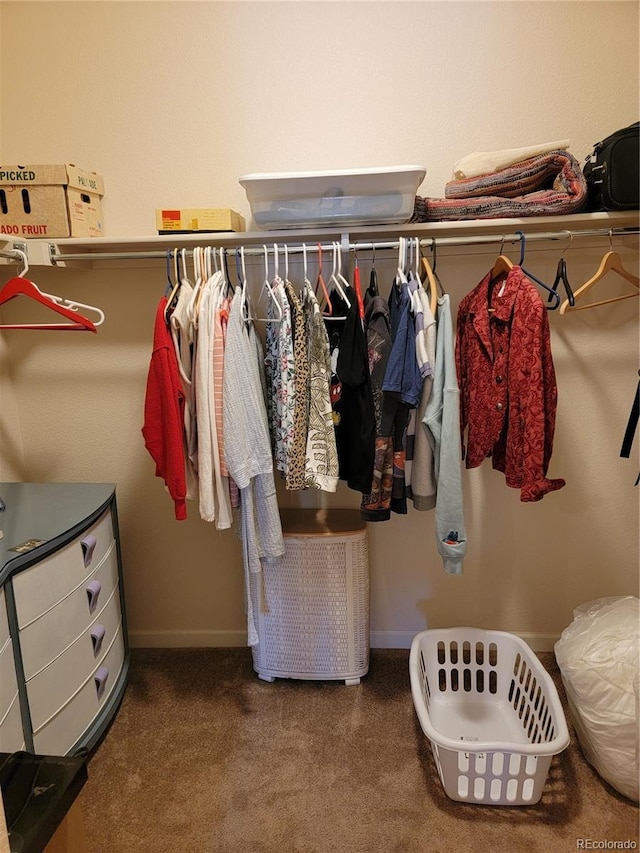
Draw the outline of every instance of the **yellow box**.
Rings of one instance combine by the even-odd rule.
[[[104,194],[104,178],[95,172],[82,169],[73,164],[55,165],[18,165],[0,166],[0,233],[22,238],[96,237],[103,236],[102,198]]]
[[[231,209],[206,208],[202,209],[174,209],[156,209],[156,228],[159,234],[232,231],[237,232],[245,230],[245,221],[243,216]]]

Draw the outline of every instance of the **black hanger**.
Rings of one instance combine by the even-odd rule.
[[[375,246],[372,246],[372,265],[368,289],[368,294],[372,297],[376,297],[379,293],[377,277],[377,272],[375,266]]]
[[[566,249],[565,249],[558,263],[555,280],[552,286],[553,291],[557,291],[559,283],[562,283],[570,306],[574,306],[575,300],[573,292],[567,277],[566,262],[564,257]],[[571,244],[573,234],[569,232],[570,241],[568,249]],[[551,302],[553,298],[549,293],[548,302]]]
[[[181,284],[177,266],[177,258],[178,248],[172,250],[167,250],[166,257],[167,285],[165,291],[166,303],[164,311],[165,321],[168,325],[171,315],[177,304],[177,299]],[[170,267],[173,259],[175,282],[171,277]]]
[[[235,294],[235,289],[231,281],[229,273],[228,262],[228,255],[227,250],[221,247],[220,249],[221,261],[221,265],[224,269],[222,270],[224,274],[226,283],[226,291],[228,298]]]
[[[568,299],[569,305],[573,307],[575,304],[575,300],[573,292],[567,277],[565,257],[562,257],[558,263],[556,277],[552,286],[553,291],[556,292],[558,285],[562,282]],[[550,292],[548,299],[548,302],[552,302],[553,296]]]
[[[243,288],[244,283],[241,268],[240,253],[240,249],[237,247],[235,250],[235,256],[236,272],[238,283],[238,287]]]
[[[166,270],[167,282],[165,290],[165,295],[167,298],[172,291],[174,286],[174,283],[171,277],[171,266],[172,250],[168,249],[166,253]]]
[[[523,267],[525,251],[525,234],[521,231],[514,232],[520,237],[520,257],[518,265],[529,279],[535,282],[548,292],[550,294],[549,301],[553,300],[554,304],[552,305],[548,305],[548,310],[555,310],[560,306],[561,300],[557,291],[536,277]]]

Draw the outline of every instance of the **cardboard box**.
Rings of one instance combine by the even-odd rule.
[[[156,209],[156,227],[159,234],[168,234],[227,231],[238,232],[245,230],[245,220],[240,214],[231,209],[205,208],[207,209]]]
[[[22,238],[94,237],[103,236],[102,199],[104,192],[103,177],[96,173],[84,170],[72,164],[56,165],[0,166],[0,233]]]

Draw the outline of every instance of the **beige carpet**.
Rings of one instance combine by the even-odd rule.
[[[638,808],[603,782],[583,758],[570,723],[572,745],[553,761],[542,801],[531,807],[466,805],[449,800],[442,789],[428,744],[419,728],[410,693],[407,651],[372,650],[369,673],[359,686],[347,687],[341,682],[261,681],[253,671],[249,649],[177,649],[133,651],[129,686],[116,720],[89,763],[89,780],[80,796],[92,853],[353,853],[460,853],[490,851],[562,853],[582,849],[607,849],[601,842],[638,842]],[[558,673],[552,654],[539,656],[558,683]]]

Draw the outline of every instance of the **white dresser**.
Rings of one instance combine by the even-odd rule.
[[[117,711],[125,689],[129,656],[115,491],[112,484],[62,484],[0,483],[0,495],[7,507],[0,514],[0,638],[0,753],[24,749],[43,755],[69,755],[96,744]]]

